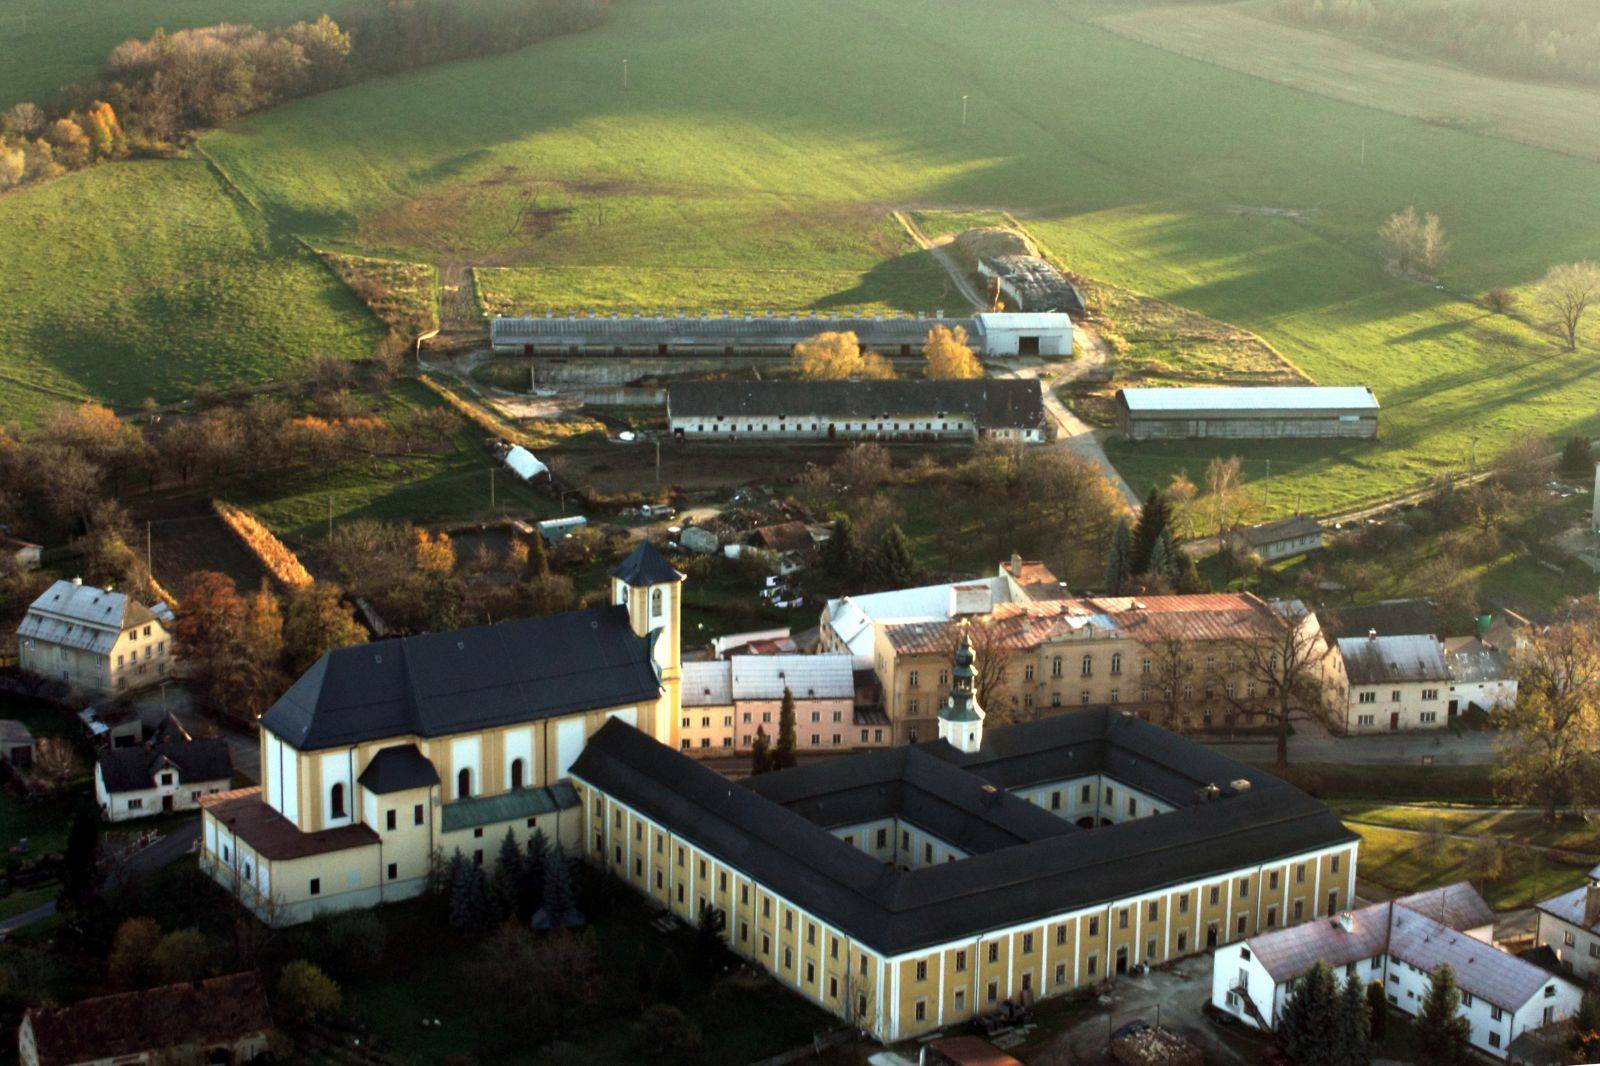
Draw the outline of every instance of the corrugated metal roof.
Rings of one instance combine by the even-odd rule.
[[[793,415],[871,420],[896,417],[935,418],[953,415],[966,416],[982,427],[1037,427],[1044,419],[1042,391],[1038,380],[980,378],[963,380],[821,381],[692,381],[668,385],[668,409],[670,418],[776,418]]]
[[[1433,635],[1401,635],[1397,636],[1373,636],[1340,638],[1337,642],[1339,652],[1345,663],[1346,674],[1352,686],[1392,682],[1443,681],[1448,679],[1449,673],[1439,641]]]
[[[1389,946],[1389,955],[1431,974],[1444,965],[1450,966],[1462,991],[1509,1011],[1515,1012],[1554,978],[1541,968],[1402,906],[1393,907]]]
[[[1127,388],[1118,392],[1132,412],[1151,412],[1301,410],[1378,410],[1379,403],[1369,388],[1362,386],[1261,386],[1253,387]]]
[[[824,615],[829,625],[858,661],[870,664],[874,653],[874,623],[942,620],[951,617],[953,588],[980,585],[988,586],[992,603],[1008,602],[1010,593],[1006,580],[999,576],[845,597],[827,602]]]
[[[459,800],[441,807],[441,831],[448,832],[491,824],[515,821],[577,806],[576,792],[568,785],[559,783],[555,786],[518,789],[493,795]]]
[[[732,695],[736,699],[778,700],[787,688],[797,700],[812,699],[848,699],[854,696],[852,658],[848,653],[810,655],[736,656],[730,659]]]
[[[854,332],[863,346],[920,345],[935,326],[960,327],[976,338],[980,327],[976,318],[940,316],[865,316],[730,314],[713,316],[541,317],[497,316],[491,322],[492,341],[497,344],[529,344],[563,346],[653,344],[738,346],[742,344],[788,347],[824,332]]]
[[[1472,637],[1472,642],[1447,653],[1447,664],[1451,680],[1456,683],[1471,684],[1511,680],[1514,676],[1509,655]]]
[[[1278,984],[1295,980],[1320,960],[1335,968],[1387,953],[1391,903],[1381,903],[1350,912],[1351,929],[1347,932],[1336,917],[1313,920],[1250,938],[1244,944]]]
[[[977,320],[985,330],[994,329],[1035,332],[1064,331],[1070,333],[1073,328],[1070,315],[1059,312],[987,312],[976,315]]]

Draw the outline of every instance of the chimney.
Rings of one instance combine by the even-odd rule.
[[[957,617],[988,614],[993,608],[992,593],[987,584],[956,586],[951,588],[950,617]]]
[[[1351,912],[1347,910],[1340,912],[1337,919],[1339,927],[1345,932],[1349,933],[1353,932],[1353,916]]]
[[[1022,568],[1023,561],[1020,553],[1013,551],[1010,560],[1010,569],[1013,577],[1019,576]]]
[[[1598,918],[1600,920],[1600,886],[1592,884],[1585,889],[1584,906],[1584,924],[1586,928],[1592,928]]]
[[[1369,628],[1368,633],[1368,640],[1377,640],[1378,634],[1375,628]]]
[[[84,584],[81,576],[75,576],[71,581],[72,585],[80,587]]]

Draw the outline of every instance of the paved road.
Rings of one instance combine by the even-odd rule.
[[[0,937],[15,930],[49,917],[57,912],[56,901],[52,900],[46,903],[8,918],[0,922]]]
[[[1076,357],[1057,373],[1043,366],[1022,367],[1009,372],[1009,376],[1040,379],[1045,412],[1057,427],[1057,439],[1053,447],[1069,450],[1099,467],[1129,508],[1137,510],[1141,503],[1140,497],[1125,480],[1104,451],[1101,434],[1071,412],[1056,394],[1056,389],[1104,363],[1106,353],[1103,343],[1091,329],[1080,324],[1074,327]]]
[[[118,870],[113,871],[110,881],[115,883],[128,877],[141,877],[154,872],[186,855],[199,840],[201,827],[199,815],[185,821],[147,848],[135,855]],[[57,909],[56,901],[52,900],[44,904],[0,921],[0,936],[55,915]]]

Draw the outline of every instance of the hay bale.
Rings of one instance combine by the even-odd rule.
[[[1009,255],[1038,256],[1038,248],[1025,233],[1006,227],[980,227],[961,232],[953,238],[953,246],[966,265],[975,269],[978,259]]]

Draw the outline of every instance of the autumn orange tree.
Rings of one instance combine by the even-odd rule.
[[[953,329],[940,325],[930,330],[922,350],[927,362],[926,376],[931,379],[968,379],[981,377],[983,373],[982,366],[967,342],[967,335],[964,327],[958,326]]]
[[[861,348],[855,332],[824,332],[794,346],[793,361],[801,377],[807,380],[887,380],[896,378],[894,370],[887,359],[872,350]]]

